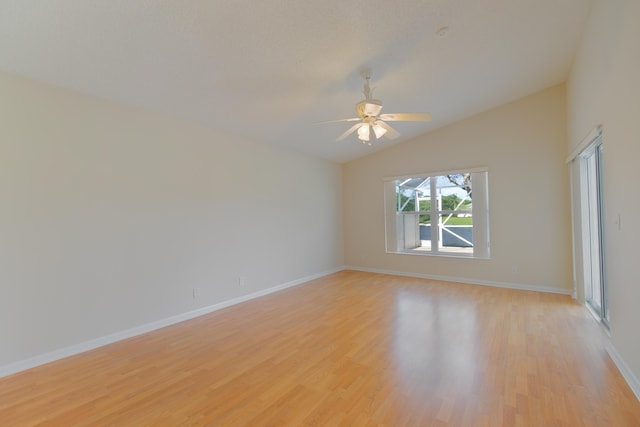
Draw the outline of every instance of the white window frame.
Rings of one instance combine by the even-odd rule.
[[[410,255],[456,257],[480,259],[490,259],[489,220],[488,171],[487,166],[430,172],[418,173],[383,178],[384,185],[385,237],[385,249],[387,253]],[[430,250],[416,250],[400,248],[398,244],[399,216],[404,222],[406,215],[397,212],[396,181],[412,178],[421,178],[470,173],[472,177],[473,205],[473,253],[452,252],[439,250],[439,244],[433,244]],[[431,218],[437,217],[435,204],[431,202]],[[435,234],[437,238],[437,231],[432,226],[432,243]],[[432,193],[436,181],[432,179]],[[407,228],[403,226],[401,231],[406,232]]]

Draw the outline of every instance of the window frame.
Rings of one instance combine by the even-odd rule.
[[[489,193],[488,188],[489,172],[487,167],[472,167],[410,174],[383,178],[384,190],[385,242],[385,252],[393,254],[428,256],[455,257],[473,259],[490,259],[489,218]],[[426,179],[455,174],[472,174],[473,207],[472,212],[473,248],[471,253],[452,252],[440,250],[440,244],[432,245],[430,249],[409,249],[399,248],[398,241],[399,230],[406,234],[406,218],[408,212],[397,211],[397,202],[396,181],[414,178]],[[436,204],[430,202],[429,211],[412,211],[411,214],[418,214],[418,223],[420,215],[430,215],[430,219],[446,216],[450,213],[465,213],[464,209],[448,210],[438,210]],[[435,179],[430,179],[430,198],[435,193],[434,188],[438,187]],[[436,227],[432,227],[432,243],[437,235]],[[401,227],[398,222],[401,215],[403,223]]]

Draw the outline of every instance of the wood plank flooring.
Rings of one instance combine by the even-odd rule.
[[[640,426],[640,405],[606,353],[603,333],[582,307],[565,296],[349,271],[343,271],[306,284],[95,350],[0,379],[0,426],[423,426]]]

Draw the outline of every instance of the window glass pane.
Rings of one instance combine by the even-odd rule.
[[[449,217],[449,215],[441,215],[440,219],[441,250],[444,251],[462,253],[473,253],[473,228],[471,222],[471,217],[456,218],[456,221],[452,222],[453,217]],[[450,221],[446,221],[448,217]]]

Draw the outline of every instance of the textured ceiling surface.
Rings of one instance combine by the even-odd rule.
[[[0,69],[81,92],[194,121],[261,143],[281,145],[315,156],[345,162],[564,81],[567,76],[592,0],[328,0],[311,2],[295,0],[246,0],[224,1],[200,0],[0,0]],[[349,127],[349,123],[316,124],[321,121],[355,116],[354,105],[363,98],[361,70],[371,69],[374,96],[384,102],[384,113],[407,112],[430,112],[434,119],[429,123],[393,123],[402,136],[394,142],[384,139],[367,148],[354,135],[338,143],[334,139]],[[450,29],[444,37],[437,34],[442,26]]]

